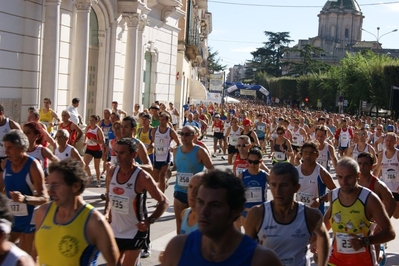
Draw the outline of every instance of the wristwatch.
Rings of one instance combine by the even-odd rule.
[[[24,195],[24,198],[23,203],[28,203],[29,201],[28,196],[26,195]]]
[[[370,241],[369,237],[363,237],[362,239],[364,247],[365,247],[370,245]]]

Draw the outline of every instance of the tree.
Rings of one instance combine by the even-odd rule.
[[[208,66],[208,73],[213,74],[213,73],[220,72],[226,69],[227,65],[222,65],[221,63],[221,59],[217,57],[219,53],[217,52],[219,51],[212,52],[212,48],[210,47],[208,47],[208,56],[207,60]]]
[[[293,41],[289,39],[289,32],[272,32],[266,31],[264,32],[269,41],[264,42],[264,46],[259,48],[255,51],[251,53],[253,57],[253,59],[247,63],[249,65],[247,77],[253,78],[254,74],[254,69],[256,69],[255,72],[265,72],[270,75],[274,77],[282,77],[282,67],[288,63],[281,62],[281,60],[285,51],[288,47],[289,43]]]
[[[302,49],[290,48],[285,50],[288,53],[299,53],[300,61],[296,62],[290,62],[289,67],[289,75],[294,76],[301,76],[313,73],[317,73],[322,72],[329,69],[329,65],[314,58],[320,58],[323,54],[324,50],[320,48],[315,47],[309,44],[305,44]]]

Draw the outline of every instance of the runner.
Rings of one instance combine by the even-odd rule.
[[[330,159],[335,170],[337,162],[338,161],[336,151],[333,145],[332,145],[326,141],[327,135],[327,127],[325,126],[316,126],[315,138],[319,143],[318,149],[319,153],[319,156],[316,161],[328,171],[330,171]]]
[[[105,173],[107,168],[106,165],[111,159],[110,148],[110,141],[115,138],[114,131],[113,133],[112,127],[112,123],[110,119],[111,113],[111,109],[106,108],[103,112],[104,118],[98,122],[98,126],[100,127],[103,132],[104,136],[104,145],[102,146],[102,150],[103,170],[101,173],[101,178],[105,178],[106,174]]]
[[[286,130],[283,126],[278,126],[276,130],[277,134],[277,138],[273,141],[273,145],[271,147],[271,153],[269,156],[273,158],[272,163],[274,164],[278,162],[289,162],[293,163],[293,153],[291,143],[289,139],[287,139],[284,135]]]
[[[251,120],[246,118],[246,119],[243,120],[242,124],[244,129],[241,133],[241,135],[247,135],[250,139],[251,140],[251,144],[253,144],[257,146],[260,146],[259,140],[257,135],[256,132],[251,129],[252,123],[252,121]]]
[[[4,187],[0,188],[1,192],[3,188],[7,196],[10,200],[10,206],[14,216],[14,223],[8,240],[15,243],[19,238],[19,248],[31,255],[33,254],[33,245],[35,226],[31,223],[33,214],[34,207],[42,204],[48,202],[48,194],[45,186],[44,175],[41,165],[33,157],[29,156],[26,152],[29,146],[29,141],[26,135],[20,130],[13,130],[9,131],[2,139],[7,157],[9,157],[0,164],[4,171]]]
[[[70,118],[70,114],[67,110],[63,110],[61,116],[62,120],[58,125],[58,129],[65,129],[68,131],[70,138],[69,136],[68,144],[72,145],[72,146],[76,147],[76,145],[82,137],[83,133],[79,126],[73,122]]]
[[[67,143],[67,142],[69,138],[69,134],[67,130],[63,129],[58,129],[55,135],[55,138],[57,142],[57,147],[54,152],[54,154],[59,160],[63,160],[68,158],[72,158],[82,163],[82,166],[86,165],[85,164],[83,160],[83,159],[75,148]]]
[[[284,162],[274,165],[268,178],[268,183],[273,196],[273,200],[253,207],[249,210],[245,226],[245,233],[252,238],[257,240],[259,244],[275,251],[284,265],[310,265],[309,259],[306,257],[307,247],[310,237],[314,234],[317,238],[317,243],[318,265],[326,265],[328,256],[329,240],[329,236],[327,231],[323,222],[323,218],[320,212],[301,203],[294,200],[294,196],[300,187],[298,171],[292,164]]]
[[[178,111],[174,106],[173,102],[169,102],[169,107],[168,111],[171,115],[171,120],[173,127],[173,128],[176,132],[177,129],[177,126],[179,121],[179,117],[180,115]]]
[[[336,170],[336,174],[340,187],[330,192],[329,195],[330,206],[324,218],[324,221],[328,229],[332,228],[334,240],[332,247],[332,251],[329,260],[329,265],[365,265],[376,265],[376,257],[374,245],[390,241],[395,238],[395,233],[388,216],[381,202],[377,196],[366,188],[359,186],[358,182],[359,174],[359,167],[356,161],[349,157],[345,157],[338,162]],[[372,236],[372,230],[374,221],[382,230]]]
[[[212,157],[216,157],[218,154],[216,150],[217,150],[217,145],[219,142],[219,148],[218,150],[220,154],[223,146],[223,142],[224,136],[223,137],[224,122],[220,119],[220,115],[215,113],[214,120],[212,127],[212,131],[214,132],[213,139],[213,144],[214,142],[213,148],[213,152]]]
[[[361,128],[355,133],[357,136],[357,143],[351,146],[346,150],[345,155],[345,156],[352,157],[356,162],[357,160],[357,156],[362,152],[367,152],[372,154],[373,158],[375,158],[376,154],[374,149],[371,145],[366,142],[368,137],[367,132],[365,128]]]
[[[96,261],[100,252],[106,261],[108,265],[116,265],[119,257],[119,251],[117,250],[115,240],[110,226],[103,216],[92,206],[84,201],[81,195],[85,189],[86,175],[83,167],[78,161],[71,159],[67,159],[60,162],[54,163],[50,165],[49,170],[50,174],[48,178],[49,190],[50,195],[53,201],[39,207],[35,212],[34,220],[36,225],[35,243],[40,265],[96,265]],[[53,244],[48,243],[50,238]]]
[[[205,166],[208,169],[214,169],[211,159],[206,151],[201,147],[193,143],[193,140],[195,132],[194,128],[190,126],[185,126],[179,134],[181,137],[182,146],[177,147],[174,151],[174,164],[176,167],[176,182],[174,188],[174,209],[176,220],[176,229],[178,234],[182,223],[181,222],[180,215],[183,210],[188,207],[187,190],[191,177],[196,174],[203,171]]]
[[[0,197],[0,250],[1,254],[0,261],[0,265],[8,266],[34,266],[36,265],[31,256],[22,250],[13,243],[8,240],[8,235],[10,234],[13,221],[13,215],[9,205],[9,200],[3,193]]]
[[[150,124],[151,120],[151,115],[147,114],[144,113],[141,118],[142,120],[142,127],[138,130],[137,134],[137,138],[145,145],[148,155],[150,159],[151,163],[154,163],[154,149],[152,145],[151,146],[152,140],[152,131],[153,129]]]
[[[234,177],[232,173],[215,170],[205,174],[201,181],[197,196],[196,208],[198,215],[198,225],[199,229],[188,235],[181,235],[177,236],[170,241],[165,250],[162,265],[190,265],[194,266],[211,265],[249,265],[253,266],[258,265],[273,265],[277,266],[282,265],[278,258],[272,250],[263,248],[258,245],[248,237],[235,229],[233,223],[240,215],[244,208],[245,198],[245,190],[240,180]]]
[[[105,210],[105,216],[111,224],[112,229],[116,238],[116,242],[121,253],[119,261],[122,266],[129,265],[137,265],[141,249],[145,243],[150,226],[162,215],[167,208],[169,204],[167,197],[161,192],[150,175],[134,164],[134,159],[138,153],[138,149],[135,141],[131,138],[124,138],[117,141],[114,146],[114,150],[117,156],[118,163],[117,167],[109,171],[107,178],[107,191],[108,193]],[[157,206],[154,212],[149,216],[147,216],[146,201],[145,191],[148,191],[153,199],[157,201]]]
[[[341,157],[345,154],[347,149],[350,147],[351,141],[353,138],[354,137],[352,129],[347,125],[347,120],[345,119],[343,119],[341,125],[341,127],[337,130],[335,134],[335,138],[338,143],[339,148],[338,149],[339,153]]]
[[[100,164],[102,156],[102,150],[101,145],[104,145],[104,137],[103,133],[101,129],[97,124],[98,123],[96,115],[91,115],[89,120],[89,124],[86,129],[84,146],[86,145],[85,153],[83,158],[85,163],[85,169],[88,176],[91,177],[91,171],[89,165],[92,159],[94,158],[94,163],[97,183],[96,184],[97,187],[101,187],[100,172]]]
[[[44,98],[44,107],[39,111],[40,117],[40,122],[44,123],[46,125],[48,133],[52,134],[54,125],[53,121],[54,119],[58,122],[60,122],[60,120],[57,114],[50,108],[51,104],[51,100],[48,98]]]
[[[238,143],[238,139],[241,134],[243,130],[242,128],[238,126],[238,118],[236,117],[232,117],[231,121],[231,125],[227,130],[225,136],[227,140],[228,144],[228,164],[231,165],[233,164],[233,156],[238,153],[237,145]]]
[[[294,156],[299,152],[304,142],[306,142],[308,138],[307,135],[306,131],[303,128],[299,127],[299,119],[295,118],[293,121],[294,126],[291,131],[292,133],[292,143],[291,141],[292,148],[294,152]]]
[[[258,114],[258,118],[256,123],[255,124],[256,134],[259,140],[260,146],[263,152],[266,152],[266,144],[265,140],[267,129],[267,125],[263,120],[263,116],[262,114]]]
[[[170,146],[173,139],[178,147],[180,145],[180,141],[174,129],[169,127],[169,114],[162,112],[159,115],[159,126],[153,129],[151,133],[151,142],[150,147],[153,147],[154,151],[154,169],[152,175],[155,181],[157,182],[160,189],[163,193],[167,187],[167,182],[166,173],[171,162],[171,150]]]
[[[398,191],[399,187],[399,151],[395,148],[397,137],[395,133],[391,132],[386,134],[385,141],[385,148],[378,156],[378,161],[376,166],[373,172],[375,176],[381,176],[381,180],[385,183],[392,193],[396,201],[396,208],[393,217],[397,219],[399,218],[399,195]]]

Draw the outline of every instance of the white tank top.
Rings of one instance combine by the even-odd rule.
[[[71,145],[67,144],[65,150],[62,152],[61,153],[57,147],[54,152],[54,153],[56,157],[60,160],[65,160],[63,159],[71,158],[71,151],[73,147]]]
[[[111,227],[116,238],[131,239],[135,236],[138,230],[136,224],[144,219],[145,205],[143,198],[143,194],[137,194],[135,190],[137,177],[141,170],[138,166],[134,170],[128,181],[122,184],[117,182],[117,175],[121,167],[117,166],[114,171],[110,181],[109,192],[109,202],[111,209],[112,218]]]
[[[298,128],[295,132],[293,128],[292,131],[292,145],[298,146],[302,146],[304,141],[304,138],[302,134],[300,133],[301,129],[302,128]]]
[[[155,158],[154,156],[156,162],[165,162],[168,158],[170,151],[171,136],[170,135],[170,128],[167,128],[166,133],[161,133],[158,126],[156,129],[154,141],[155,154]]]
[[[36,148],[35,150],[31,151],[32,152],[27,151],[27,154],[33,157],[38,160],[43,168],[44,169],[46,165],[45,164],[46,158],[44,158],[42,154],[42,150],[43,146],[39,144]]]
[[[397,188],[399,187],[399,163],[397,158],[398,154],[398,150],[396,150],[392,158],[388,159],[386,156],[386,149],[385,151],[384,149],[382,157],[383,156],[381,164],[382,173],[382,177],[381,178],[392,192],[397,192]]]
[[[365,152],[369,152],[369,147],[366,143],[366,145],[363,151],[359,151],[358,148],[358,144],[355,144],[353,150],[352,154],[352,158],[357,162],[358,156],[360,153]]]
[[[231,124],[231,121],[227,122],[227,121],[228,120],[224,121],[224,130],[223,134],[226,135],[228,128],[230,128]]]
[[[0,265],[3,266],[12,266],[17,265],[17,263],[21,257],[29,257],[29,255],[24,251],[17,247],[15,244],[11,243],[10,243],[12,246],[2,264]]]
[[[350,143],[350,139],[349,128],[347,128],[346,131],[343,131],[343,129],[341,129],[339,138],[340,142],[340,146],[343,147],[348,147]]]
[[[301,202],[308,206],[310,206],[313,201],[313,198],[321,196],[319,191],[319,187],[318,185],[320,181],[322,182],[320,174],[320,165],[316,163],[316,166],[314,170],[311,175],[307,176],[305,176],[302,172],[301,167],[302,165],[297,166],[297,168],[299,175],[299,184],[301,185],[299,189],[296,194],[297,200],[299,202]]]
[[[272,249],[278,256],[284,266],[310,265],[310,261],[306,257],[307,245],[311,236],[308,229],[306,221],[305,208],[304,204],[298,202],[297,214],[294,220],[287,224],[281,224],[275,221],[272,209],[271,202],[266,202],[264,205],[265,210],[262,224],[258,233],[258,240],[260,245]]]
[[[228,141],[229,145],[234,146],[236,146],[238,143],[238,139],[241,134],[241,129],[239,126],[238,128],[235,132],[231,126],[230,132],[228,137]]]
[[[319,150],[319,155],[317,159],[317,163],[318,163],[328,170],[329,168],[329,163],[328,163],[330,158],[329,149],[329,144],[326,142],[324,142],[324,148],[321,150]]]
[[[2,126],[0,126],[0,157],[6,157],[4,145],[2,140],[3,138],[11,129],[9,122],[9,118],[4,119],[6,120],[5,124]]]

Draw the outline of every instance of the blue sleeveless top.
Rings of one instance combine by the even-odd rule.
[[[35,159],[33,157],[29,156],[27,161],[23,167],[20,171],[16,173],[12,171],[11,166],[11,161],[7,160],[4,173],[4,182],[5,190],[7,197],[11,199],[10,191],[19,191],[22,195],[33,196],[34,187],[29,173],[31,164]],[[28,215],[24,216],[14,216],[14,225],[29,225],[32,219],[33,211],[35,206],[27,204]]]
[[[204,170],[204,166],[203,164],[198,162],[197,159],[197,153],[200,147],[196,145],[195,145],[193,149],[193,150],[186,154],[181,151],[182,146],[178,146],[175,158],[176,166],[176,178],[178,179],[179,177],[179,173],[186,173],[194,175]],[[179,180],[177,180],[176,181],[174,188],[175,191],[180,192],[187,193],[188,182],[185,182],[187,186],[183,186],[179,184]]]
[[[212,262],[207,260],[203,258],[201,251],[201,246],[202,236],[201,231],[197,230],[188,235],[186,240],[182,254],[178,265],[181,266],[232,266],[230,265],[239,266],[246,266],[251,265],[252,260],[254,252],[257,246],[257,242],[244,234],[242,241],[234,252],[230,257],[225,260],[221,262]]]
[[[267,175],[264,170],[260,170],[257,175],[251,175],[246,168],[242,173],[242,181],[246,189],[246,194],[245,192],[246,197],[245,208],[250,208],[253,206],[261,204],[267,201]]]
[[[184,213],[184,214],[183,218],[181,222],[180,233],[183,234],[189,234],[194,231],[198,229],[198,223],[196,223],[192,226],[189,226],[188,223],[188,215],[190,214],[191,210],[191,208],[187,208]]]

